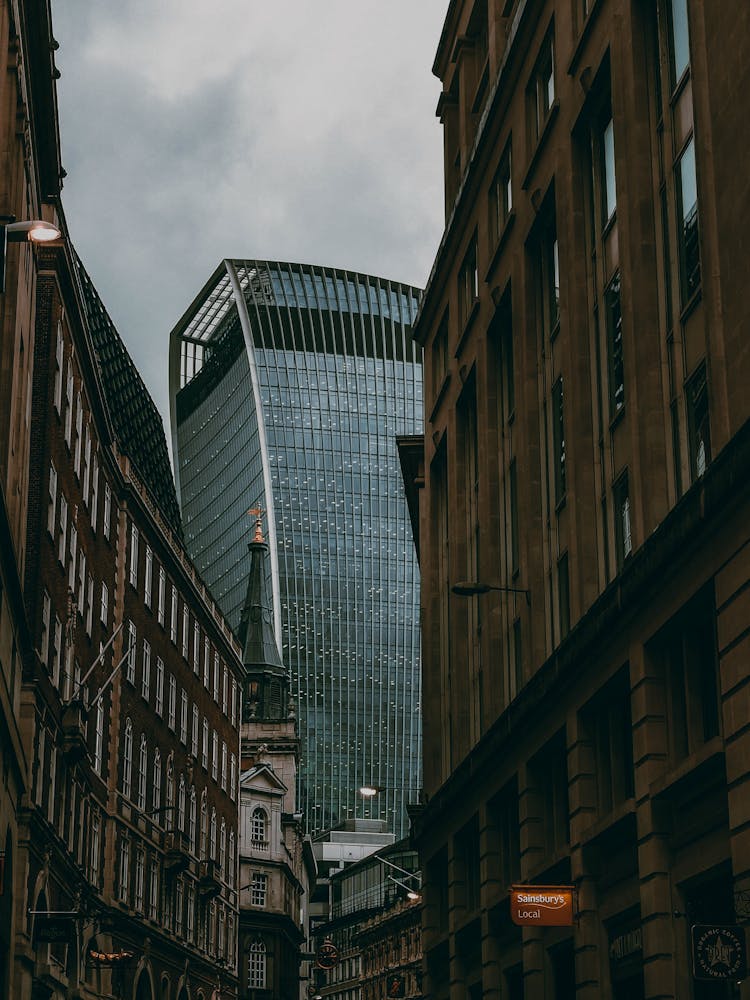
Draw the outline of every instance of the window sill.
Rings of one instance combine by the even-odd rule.
[[[700,283],[698,286],[681,310],[680,315],[680,321],[683,326],[685,324],[702,299],[702,286]]]
[[[505,221],[504,227],[498,238],[496,246],[491,258],[484,279],[488,284],[498,263],[513,227],[515,221],[516,215],[515,209],[511,209]]]
[[[584,830],[580,837],[580,845],[588,845],[610,831],[636,812],[635,798],[630,797],[620,803],[598,820]]]
[[[464,327],[458,342],[454,356],[458,360],[464,348],[470,332],[476,318],[479,312],[480,305],[479,298],[475,298],[470,309],[465,322]]]
[[[539,161],[559,112],[559,99],[556,99],[549,111],[546,119],[529,162],[522,184],[522,190],[527,191],[531,184],[531,180],[536,169]]]
[[[625,412],[626,408],[624,402],[610,418],[609,425],[610,434],[614,433],[614,432],[617,427],[624,419]]]
[[[590,9],[580,28],[579,39],[569,64],[567,72],[569,76],[574,76],[591,33],[599,11],[602,5],[598,0],[592,0],[592,4]]]
[[[683,786],[689,786],[694,789],[697,778],[724,767],[724,744],[721,736],[716,736],[704,744],[700,749],[689,755],[662,777],[651,783],[649,790],[649,794],[652,799],[679,797]]]
[[[451,382],[451,374],[449,371],[445,376],[438,392],[432,409],[430,413],[428,422],[431,424],[433,423]]]

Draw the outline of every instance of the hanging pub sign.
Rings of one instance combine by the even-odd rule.
[[[77,912],[69,914],[34,914],[34,930],[33,934],[34,944],[46,943],[53,944],[58,943],[67,944],[71,942],[74,926],[73,921],[78,916]]]
[[[326,970],[332,969],[339,963],[339,954],[338,950],[332,941],[327,937],[320,946],[317,953],[316,962],[317,967]]]
[[[693,974],[695,979],[714,981],[741,978],[745,976],[747,964],[745,933],[740,925],[717,925],[694,925],[691,930],[692,941]]]
[[[406,988],[405,975],[398,973],[393,974],[389,974],[386,979],[386,997],[391,998],[404,998],[406,994]]]
[[[511,918],[514,924],[521,926],[535,925],[540,926],[571,926],[574,921],[573,904],[574,886],[513,885],[510,894]]]

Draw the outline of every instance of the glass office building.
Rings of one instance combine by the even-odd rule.
[[[170,399],[174,463],[187,548],[226,617],[238,629],[249,567],[246,544],[253,524],[247,510],[260,506],[266,513],[270,580],[277,638],[296,698],[301,742],[300,795],[311,834],[355,817],[385,819],[398,837],[406,831],[406,804],[417,799],[421,781],[419,575],[396,446],[396,436],[422,431],[422,373],[420,348],[410,339],[420,291],[412,287],[359,274],[313,266],[244,260],[224,260],[172,333],[170,344]],[[377,797],[365,802],[357,791],[365,783],[381,789]]]

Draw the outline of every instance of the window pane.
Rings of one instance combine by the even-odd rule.
[[[607,220],[611,218],[616,208],[615,160],[614,155],[614,137],[613,122],[611,118],[604,130],[602,143],[604,164],[603,175],[603,182],[606,216]]]
[[[678,82],[689,63],[689,36],[687,6],[687,0],[671,0],[671,31],[673,84]]]
[[[700,257],[698,225],[697,187],[694,143],[691,139],[680,159],[678,167],[679,173],[679,210],[681,223],[680,240],[683,304],[688,301],[700,284]]]

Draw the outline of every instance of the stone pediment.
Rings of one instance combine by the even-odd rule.
[[[287,785],[278,776],[270,765],[266,763],[258,763],[243,771],[240,778],[240,792],[255,792],[281,796],[288,791]]]

